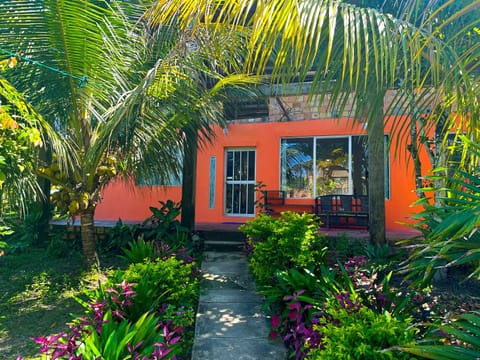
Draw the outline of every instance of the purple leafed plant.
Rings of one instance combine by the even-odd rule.
[[[270,333],[269,338],[273,340],[281,333],[284,343],[295,355],[295,359],[303,359],[308,353],[310,349],[318,347],[320,340],[319,334],[313,329],[313,325],[317,323],[319,314],[314,310],[312,305],[298,298],[305,292],[301,290],[283,298],[284,304],[284,311],[280,314],[273,315],[271,319],[271,325],[272,329]]]
[[[133,300],[136,294],[132,288],[132,284],[127,283],[124,281],[112,288],[106,290],[108,297],[106,301],[100,301],[96,300],[88,303],[87,315],[76,319],[73,323],[73,325],[69,325],[70,333],[62,333],[55,335],[44,337],[37,337],[32,340],[40,345],[40,353],[47,356],[52,360],[60,359],[77,360],[82,360],[83,358],[79,351],[80,346],[88,346],[85,339],[94,331],[101,337],[106,325],[110,323],[122,324],[126,322],[124,310],[133,305]],[[143,360],[176,359],[175,355],[171,354],[174,348],[173,346],[178,343],[181,338],[172,322],[163,323],[165,322],[158,321],[156,328],[156,332],[162,340],[155,342],[152,352],[146,356],[142,348],[144,342],[140,341],[135,344],[126,343],[126,348],[132,359]],[[24,360],[21,356],[16,360]]]

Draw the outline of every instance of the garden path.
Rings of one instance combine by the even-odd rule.
[[[272,342],[268,340],[269,325],[267,316],[261,311],[262,299],[260,295],[256,294],[254,282],[249,272],[246,256],[239,251],[205,251],[202,266],[202,272],[201,291],[196,322],[194,346],[192,352],[192,360],[280,360],[286,358],[286,350],[281,342]]]

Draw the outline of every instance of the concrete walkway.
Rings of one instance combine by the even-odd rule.
[[[268,319],[261,310],[262,298],[256,294],[254,282],[249,273],[246,256],[239,252],[227,252],[205,251],[202,266],[202,274],[201,291],[196,321],[195,337],[191,360],[281,360],[286,359],[286,350],[281,342],[271,343],[268,339],[269,328]]]

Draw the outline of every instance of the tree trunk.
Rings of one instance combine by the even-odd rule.
[[[182,175],[182,189],[181,212],[181,225],[193,231],[195,224],[195,213],[196,181],[197,160],[198,140],[198,135],[195,131],[191,133],[188,133],[184,149],[184,157]]]
[[[379,91],[374,94],[370,94],[368,101],[369,106],[371,106],[369,113],[368,136],[368,185],[369,207],[369,229],[370,241],[373,245],[380,246],[386,244],[385,187],[385,150],[384,127],[384,120],[383,101],[385,92]]]
[[[362,170],[364,167],[364,161],[365,151],[364,140],[356,136],[352,142],[352,154],[353,164],[352,173],[353,191],[353,195],[358,196],[367,195],[367,191],[366,187],[364,183],[364,174]]]
[[[91,269],[99,265],[99,260],[96,247],[96,241],[94,223],[94,217],[95,207],[89,207],[84,211],[83,211],[80,218],[81,222],[81,234],[84,265],[87,270]]]
[[[416,191],[417,196],[419,199],[425,197],[425,193],[420,190],[423,186],[422,165],[419,154],[419,150],[418,146],[419,142],[418,135],[416,118],[413,118],[411,122],[410,129],[410,137],[411,143],[406,147],[410,153],[413,160],[415,177]],[[415,117],[415,113],[411,116]]]

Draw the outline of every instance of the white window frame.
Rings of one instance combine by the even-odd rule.
[[[234,217],[246,217],[250,218],[255,216],[255,203],[253,203],[253,213],[231,213],[227,212],[227,197],[228,185],[244,185],[253,185],[254,189],[253,199],[255,200],[256,196],[255,191],[256,178],[257,166],[257,151],[255,147],[229,147],[225,148],[224,175],[224,198],[223,211],[225,216]],[[249,152],[254,151],[254,180],[231,180],[227,179],[228,155],[227,157],[228,152]],[[250,204],[249,204],[247,199],[246,209],[248,209]]]

